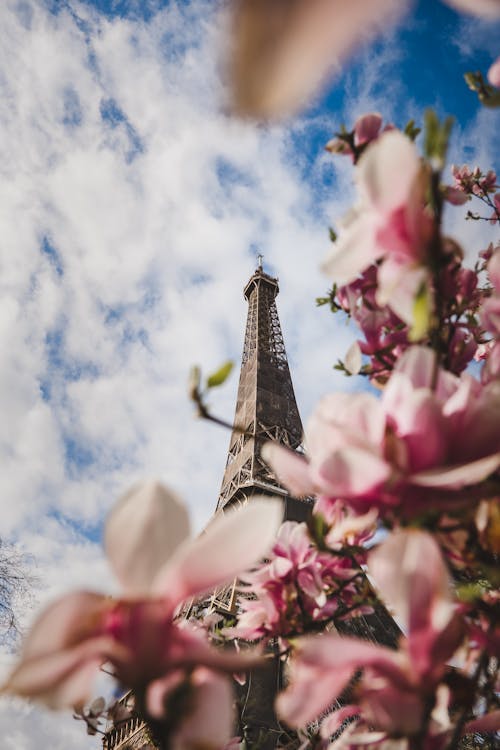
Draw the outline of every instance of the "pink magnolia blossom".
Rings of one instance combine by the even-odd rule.
[[[496,17],[500,17],[500,0],[444,0],[447,4],[461,11],[474,15],[494,18]]]
[[[331,714],[324,720],[322,735],[327,737],[336,730],[347,716],[358,716],[357,731],[368,726],[380,736],[415,736],[421,729],[426,707],[431,699],[436,700],[435,713],[443,699],[440,683],[446,671],[446,664],[463,640],[463,629],[450,595],[450,581],[437,544],[428,533],[416,531],[405,531],[393,535],[368,557],[368,573],[387,602],[395,609],[406,636],[401,638],[398,651],[363,641],[331,634],[297,639],[291,669],[290,685],[277,699],[278,714],[293,727],[303,726],[325,712],[341,694],[356,670],[363,669],[362,675],[352,690],[353,703],[340,709],[341,715]],[[430,733],[442,731],[442,723],[433,712]]]
[[[264,445],[263,455],[290,490],[299,495],[315,494],[331,498],[341,498],[359,513],[376,506],[386,512],[396,505],[406,514],[416,513],[429,504],[449,503],[469,497],[463,488],[473,488],[495,473],[500,465],[500,383],[497,379],[483,385],[465,373],[459,378],[438,368],[433,350],[423,347],[411,347],[402,355],[380,400],[367,393],[337,394],[325,397],[319,404],[306,429],[307,460],[274,442]]]
[[[146,709],[152,716],[176,722],[176,748],[196,747],[195,735],[204,740],[206,747],[220,747],[231,735],[232,726],[230,689],[223,673],[245,668],[256,661],[256,656],[224,652],[211,648],[202,632],[175,620],[176,609],[183,600],[230,580],[255,563],[266,553],[273,540],[281,518],[281,503],[271,499],[253,499],[245,508],[219,516],[199,538],[187,540],[189,525],[185,509],[174,495],[157,483],[147,483],[128,493],[114,509],[107,522],[105,538],[108,557],[125,590],[125,598],[117,599],[86,591],[68,594],[53,603],[36,620],[25,642],[19,663],[3,686],[2,691],[33,698],[51,707],[81,706],[87,702],[99,667],[104,662],[111,663],[117,680],[144,695]],[[169,698],[181,684],[187,685],[191,695],[190,710],[186,716],[168,716]],[[217,714],[212,709],[220,703]]]
[[[470,196],[463,190],[458,187],[445,186],[443,195],[446,201],[453,205],[463,205],[470,200]]]
[[[500,89],[500,57],[495,60],[495,62],[491,66],[488,71],[487,77],[490,84]]]
[[[451,203],[460,204],[461,202],[456,192],[463,193],[467,196],[474,195],[481,196],[495,191],[497,184],[497,175],[493,170],[489,170],[485,175],[477,165],[472,171],[467,165],[458,166],[452,165],[452,171],[455,181],[454,188],[448,188],[452,195],[455,196],[455,200],[451,199],[447,196]]]
[[[381,133],[394,129],[394,126],[387,124],[382,131],[382,116],[378,113],[368,113],[361,116],[356,120],[352,134],[352,138],[354,146],[354,150],[346,140],[337,136],[328,142],[325,148],[332,153],[348,155],[356,162],[356,158],[367,145],[377,139]]]
[[[356,179],[360,201],[358,206],[345,218],[331,252],[323,264],[323,271],[336,283],[342,285],[351,283],[364,271],[376,261],[383,261],[378,274],[377,304],[387,305],[405,322],[412,323],[415,299],[421,288],[429,283],[426,265],[428,244],[433,231],[433,222],[424,205],[427,178],[414,144],[400,132],[395,130],[385,133],[369,146],[360,158],[356,170]]]
[[[342,617],[344,612],[355,608],[358,614],[372,611],[371,607],[352,604],[357,594],[356,580],[361,572],[359,568],[350,558],[330,554],[327,550],[321,551],[312,543],[306,524],[287,521],[282,525],[268,561],[256,570],[244,576],[243,581],[250,585],[244,591],[253,593],[253,598],[242,598],[240,602],[241,612],[236,627],[226,630],[226,634],[249,640],[265,637],[280,636],[285,638],[306,631],[309,625],[330,619],[334,615]],[[359,538],[369,523],[366,519],[352,519],[350,523],[344,518],[344,528],[332,529],[331,546],[339,547],[347,538]],[[374,519],[370,518],[371,526]]]

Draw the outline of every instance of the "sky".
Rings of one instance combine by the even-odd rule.
[[[155,476],[182,494],[189,508],[194,532],[200,530],[215,508],[230,437],[224,430],[196,419],[185,392],[189,368],[198,363],[207,374],[229,358],[236,360],[235,374],[210,400],[214,413],[232,421],[246,314],[242,291],[262,252],[266,271],[279,276],[280,292],[277,302],[298,403],[305,422],[321,394],[359,386],[331,368],[353,340],[353,330],[313,302],[330,286],[318,268],[329,249],[328,230],[354,200],[349,160],[331,157],[323,147],[337,129],[367,111],[379,111],[386,121],[402,126],[412,117],[419,122],[427,106],[456,117],[449,161],[496,168],[499,111],[482,109],[462,80],[465,70],[486,69],[499,53],[500,25],[460,15],[437,0],[420,0],[397,26],[356,52],[308,109],[292,119],[272,126],[239,121],[227,115],[227,91],[220,65],[226,27],[217,3],[206,0],[4,0],[0,5],[0,343],[0,405],[0,537],[27,554],[37,578],[36,605],[21,613],[26,626],[44,603],[73,588],[117,591],[101,550],[102,522],[116,498],[138,480]],[[3,750],[61,750],[100,747],[69,715],[54,715],[15,700],[0,700],[0,729]],[[464,223],[462,209],[450,209],[445,225],[470,254],[484,248],[491,239],[490,226]],[[6,646],[0,654],[0,665],[5,670],[13,659]]]

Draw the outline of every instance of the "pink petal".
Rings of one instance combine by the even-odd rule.
[[[446,201],[453,205],[463,205],[470,200],[470,196],[461,189],[450,186],[446,186],[444,192],[444,197]]]
[[[381,257],[384,251],[375,241],[376,224],[374,215],[368,211],[364,211],[350,219],[341,230],[332,250],[321,265],[321,269],[325,275],[339,285],[345,285],[351,283],[367,268]]]
[[[378,276],[378,287],[376,295],[377,304],[381,306],[388,305],[395,314],[411,327],[415,321],[415,301],[423,284],[427,282],[428,272],[426,268],[418,266],[389,257],[381,265]]]
[[[455,611],[450,596],[450,585],[448,573],[438,546],[429,533],[411,530],[394,533],[376,549],[370,553],[368,560],[368,571],[381,593],[383,598],[396,613],[410,639],[414,632],[431,628],[436,631],[442,630],[449,622]]]
[[[412,346],[407,349],[399,359],[394,371],[407,376],[410,382],[414,388],[425,388],[432,389],[433,383],[433,377],[436,364],[436,356],[434,352],[431,348],[423,346]]]
[[[186,598],[208,590],[231,580],[256,564],[269,550],[274,541],[282,519],[283,511],[282,503],[278,499],[267,497],[252,497],[245,507],[219,514],[201,535],[197,539],[184,543],[160,572],[154,582],[153,589],[157,594],[167,595],[172,602],[178,603]]]
[[[232,738],[233,720],[233,697],[229,679],[201,667],[194,670],[190,678],[190,692],[184,713],[170,718],[175,720],[175,728],[169,739],[169,749],[174,750],[193,750],[193,748],[203,748],[207,750],[219,750]],[[170,675],[164,681],[158,680],[149,687],[147,699],[148,708],[153,716],[160,718],[165,714],[162,710],[164,702],[168,701],[169,693],[177,687],[179,683],[171,684]]]
[[[171,556],[182,541],[189,536],[189,519],[185,507],[176,495],[156,481],[149,481],[132,488],[115,506],[108,517],[105,530],[105,548],[114,572],[129,594],[139,595],[149,592],[153,578]]]
[[[300,498],[311,494],[314,490],[309,474],[309,466],[305,458],[275,442],[266,442],[261,449],[261,456],[271,467],[281,483],[285,485],[293,495]]]
[[[491,17],[500,17],[500,3],[496,0],[445,0],[445,2],[458,10],[478,16]]]
[[[417,472],[442,464],[446,460],[448,448],[447,424],[442,414],[440,406],[432,392],[425,389],[411,389],[400,403],[397,411],[391,410],[394,426],[397,436],[404,444],[408,466],[403,468],[412,473]],[[400,377],[396,372],[392,379],[396,382],[389,385],[395,385]]]
[[[382,116],[378,113],[367,113],[357,119],[354,128],[354,132],[355,142],[357,146],[362,145],[376,139],[380,131],[382,124]]]
[[[313,477],[317,486],[322,494],[329,494],[334,497],[351,498],[366,494],[372,494],[388,480],[392,472],[391,466],[383,459],[370,451],[348,446],[334,453],[319,465],[313,467]]]
[[[306,431],[306,448],[314,462],[320,462],[325,459],[333,452],[346,445],[351,444],[363,449],[381,453],[381,445],[384,437],[386,426],[386,417],[379,400],[367,393],[337,393],[325,397],[321,399],[309,421]]]
[[[471,462],[458,465],[441,467],[420,472],[413,474],[410,478],[411,483],[419,486],[446,489],[458,489],[476,484],[486,479],[500,466],[500,453],[496,453]]]
[[[462,734],[468,734],[476,732],[498,732],[500,728],[500,709],[489,713],[481,717],[474,719],[467,723]]]
[[[481,387],[473,378],[467,379],[465,375],[461,377],[466,380],[463,387],[457,389],[457,399],[449,399],[445,406],[446,412],[453,414],[451,406],[455,406],[455,413],[456,429],[452,436],[451,463],[463,463],[490,455],[500,450],[500,381],[493,381]],[[462,390],[464,399],[463,408],[460,414],[458,398]]]
[[[356,340],[349,348],[344,357],[344,364],[347,371],[352,375],[357,374],[360,372],[362,364],[362,355],[359,343]]]
[[[367,148],[358,163],[356,179],[360,193],[368,199],[368,203],[379,212],[388,215],[399,207],[405,205],[412,191],[416,178],[420,171],[420,160],[415,145],[400,131],[394,130],[385,133]]]
[[[29,659],[54,653],[55,651],[67,649],[79,642],[98,634],[103,613],[108,599],[103,595],[90,592],[76,592],[64,596],[52,603],[38,616],[24,642],[22,652],[22,659]]]
[[[2,691],[34,699],[54,709],[84,704],[88,701],[93,683],[99,667],[104,661],[124,658],[125,650],[110,638],[104,636],[85,641],[72,648],[57,650],[29,658],[22,658],[19,664],[2,687]]]
[[[234,107],[239,114],[263,117],[274,117],[289,114],[306,103],[333,70],[338,68],[339,62],[356,45],[397,18],[409,3],[404,0],[378,0],[375,6],[371,0],[351,0],[347,3],[342,0],[293,0],[240,0],[235,4],[234,29],[234,53],[231,62],[234,96]]]
[[[304,726],[314,719],[330,706],[342,691],[356,668],[372,666],[385,675],[389,676],[402,685],[407,685],[399,664],[400,660],[397,652],[352,638],[343,638],[333,635],[323,635],[296,640],[296,655],[292,665],[290,686],[277,697],[277,713],[292,727]]]

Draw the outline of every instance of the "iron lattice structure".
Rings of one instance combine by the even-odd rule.
[[[254,493],[289,495],[260,457],[260,448],[265,440],[275,440],[294,449],[300,448],[302,438],[302,426],[291,379],[275,299],[278,293],[278,281],[267,274],[259,267],[252,276],[244,290],[248,305],[248,312],[233,431],[230,440],[228,455],[217,506],[216,513],[225,510],[239,501],[246,501]],[[294,515],[290,507],[287,515]]]

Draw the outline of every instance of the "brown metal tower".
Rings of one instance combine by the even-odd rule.
[[[275,299],[279,291],[278,280],[265,273],[259,259],[259,265],[244,289],[244,295],[248,302],[248,312],[233,431],[230,440],[228,455],[217,506],[216,513],[227,509],[230,505],[247,500],[254,494],[279,494],[285,498],[285,518],[303,520],[310,505],[306,502],[292,499],[260,457],[260,448],[265,440],[275,440],[294,449],[298,448],[302,441],[302,426],[296,402],[285,350]]]

